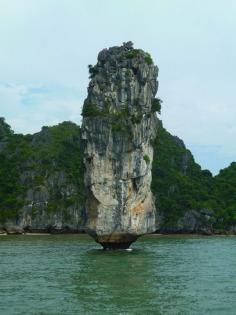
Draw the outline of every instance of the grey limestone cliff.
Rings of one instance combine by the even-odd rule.
[[[85,181],[86,193],[86,231],[106,248],[127,247],[141,235],[156,231],[156,213],[154,199],[150,188],[152,177],[151,173],[153,154],[152,140],[156,137],[158,123],[155,112],[159,104],[159,100],[154,98],[158,87],[157,79],[158,69],[154,64],[149,54],[139,49],[134,49],[131,42],[127,42],[120,47],[114,47],[102,50],[98,56],[98,62],[94,67],[90,65],[89,69],[91,78],[88,89],[88,95],[84,103],[83,110],[82,137],[84,148]]]

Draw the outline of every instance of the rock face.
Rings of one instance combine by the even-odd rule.
[[[26,232],[75,233],[81,232],[84,224],[83,209],[83,174],[80,168],[82,160],[80,140],[80,127],[70,122],[65,122],[53,127],[43,127],[41,131],[33,135],[14,135],[9,126],[0,118],[0,220],[0,231],[3,230],[10,234],[17,234]]]
[[[161,233],[167,233],[171,234],[175,233],[179,234],[184,233],[188,234],[197,233],[205,235],[210,235],[214,233],[218,234],[218,230],[214,229],[214,224],[216,223],[216,219],[214,217],[214,211],[207,209],[201,209],[199,210],[192,210],[186,211],[182,217],[181,217],[171,226],[165,227],[167,226],[162,226],[158,227],[158,232]],[[160,220],[158,221],[161,221],[161,217]]]
[[[114,47],[102,50],[99,54],[97,64],[93,67],[89,65],[90,79],[88,90],[88,95],[84,103],[83,110],[82,137],[84,149],[85,180],[86,192],[86,231],[105,248],[126,248],[141,235],[156,231],[156,212],[152,193],[150,188],[152,177],[151,172],[153,156],[153,148],[151,144],[156,135],[158,124],[155,112],[160,106],[159,100],[154,98],[158,87],[157,79],[158,71],[149,54],[141,50],[133,49],[132,43],[128,42],[119,47]]]

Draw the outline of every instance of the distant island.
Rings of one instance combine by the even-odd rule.
[[[2,117],[0,123],[0,233],[48,232],[53,233],[82,232],[84,221],[84,192],[80,134],[81,127],[71,122],[64,122],[52,127],[43,127],[41,131],[32,135],[15,134]],[[187,150],[182,140],[170,134],[160,123],[158,134],[153,144],[154,148],[154,156],[152,174],[152,190],[155,196],[157,214],[160,223],[157,232],[162,233],[169,233],[236,234],[236,163],[232,162],[230,166],[220,171],[219,175],[213,177],[210,171],[204,170],[195,162],[191,152]]]

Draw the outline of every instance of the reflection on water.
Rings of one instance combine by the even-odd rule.
[[[111,311],[113,308],[114,314],[118,311],[132,311],[134,305],[138,312],[140,306],[143,312],[152,310],[151,300],[155,300],[156,296],[150,285],[150,278],[153,278],[154,274],[151,255],[148,251],[138,249],[131,252],[121,251],[106,251],[92,250],[78,257],[78,263],[82,267],[79,273],[75,275],[73,281],[76,285],[75,293],[80,303],[83,303],[83,307],[89,311],[96,309]]]
[[[12,236],[0,237],[0,314],[43,314],[47,315],[70,314],[193,314],[235,314],[236,304],[236,280],[234,276],[236,268],[236,238],[224,237],[163,237],[151,236],[143,238],[134,244],[132,252],[122,251],[103,251],[87,236],[76,235],[72,236]]]

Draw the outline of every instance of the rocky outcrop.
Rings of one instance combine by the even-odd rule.
[[[179,218],[175,224],[167,226],[165,226],[161,224],[158,229],[159,234],[160,233],[176,233],[180,234],[183,233],[190,234],[197,233],[206,235],[210,235],[216,232],[214,228],[214,224],[216,223],[216,219],[214,217],[214,213],[212,210],[206,209],[201,209],[199,210],[190,210],[186,212],[183,216]],[[160,220],[161,222],[161,217]]]
[[[25,231],[30,232],[39,232],[62,233],[70,232],[71,233],[81,232],[83,224],[83,204],[74,198],[73,198],[77,193],[77,189],[75,185],[71,183],[63,171],[57,171],[45,178],[41,184],[26,191],[25,203],[20,211],[17,224],[20,227]],[[12,228],[6,224],[8,230],[11,230]]]
[[[43,127],[41,131],[31,136],[14,135],[7,124],[0,120],[0,195],[5,197],[0,199],[0,230],[6,231],[9,234],[20,234],[26,232],[74,233],[81,232],[84,224],[83,185],[83,176],[80,167],[81,162],[80,145],[80,127],[70,122],[65,122],[54,127]]]
[[[9,219],[2,223],[0,221],[0,228],[10,234],[21,234],[26,232],[33,233],[79,233],[83,232],[84,218],[83,203],[77,199],[77,187],[71,183],[69,179],[63,171],[52,173],[48,178],[43,179],[43,182],[39,185],[33,184],[30,189],[28,187],[24,195],[23,205],[21,209],[19,209],[17,216]],[[37,172],[31,171],[31,176],[37,176]],[[25,173],[23,173],[21,177],[24,177]]]
[[[158,69],[153,63],[150,55],[141,50],[134,49],[131,42],[127,42],[120,47],[114,47],[102,50],[98,56],[98,62],[94,67],[89,66],[91,80],[88,89],[88,96],[84,103],[83,109],[82,138],[84,145],[85,182],[86,190],[86,230],[94,239],[106,248],[127,247],[141,235],[156,231],[156,211],[152,193],[150,188],[152,177],[153,148],[151,142],[156,136],[158,122],[155,113],[160,107],[159,100],[154,98],[158,87],[157,81]]]

